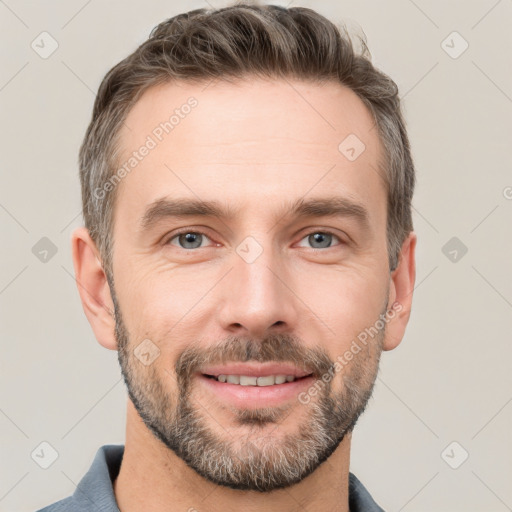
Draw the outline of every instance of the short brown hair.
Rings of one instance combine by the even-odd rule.
[[[175,16],[161,23],[152,30],[149,39],[107,73],[100,86],[94,105],[92,117],[80,150],[79,159],[84,221],[99,250],[106,273],[111,272],[113,242],[112,223],[116,189],[106,191],[105,183],[112,177],[117,165],[120,129],[130,110],[143,93],[151,86],[176,80],[193,82],[254,76],[275,79],[286,77],[317,82],[332,80],[354,91],[373,115],[384,150],[385,160],[382,176],[387,186],[387,235],[390,270],[396,269],[402,244],[412,230],[411,202],[415,183],[415,173],[396,83],[372,65],[364,34],[360,36],[361,50],[357,52],[347,31],[309,8],[239,3],[219,9],[198,9]]]

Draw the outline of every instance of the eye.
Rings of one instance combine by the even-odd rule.
[[[305,236],[302,240],[307,239],[309,243],[313,245],[313,249],[326,249],[333,247],[332,242],[333,238],[337,239],[341,243],[337,245],[342,245],[343,241],[339,237],[333,233],[326,231],[314,231],[309,234]]]
[[[171,238],[167,242],[167,244],[174,245],[177,245],[170,242],[177,238],[178,247],[185,250],[201,248],[202,243],[205,239],[209,239],[206,234],[198,231],[192,231],[188,230],[177,233]]]
[[[184,230],[173,235],[166,243],[185,250],[190,250],[204,248],[203,242],[210,240],[206,234],[200,231]],[[301,239],[301,241],[306,239],[311,244],[313,249],[328,249],[333,247],[333,239],[339,240],[337,245],[343,245],[343,240],[338,236],[328,231],[313,231]],[[176,239],[176,243],[172,242]]]

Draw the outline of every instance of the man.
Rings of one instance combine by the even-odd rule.
[[[198,9],[162,22],[136,51],[108,72],[101,85],[79,158],[85,226],[74,231],[72,243],[76,279],[84,310],[100,345],[117,352],[129,395],[125,445],[103,445],[74,494],[43,511],[293,511],[382,511],[359,480],[349,471],[351,434],[373,391],[381,352],[395,348],[403,338],[410,313],[415,276],[415,236],[410,207],[416,178],[395,82],[372,66],[366,49],[356,52],[348,35],[312,9],[238,4],[217,10]]]

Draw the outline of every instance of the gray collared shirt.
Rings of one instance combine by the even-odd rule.
[[[119,512],[113,489],[113,483],[119,472],[124,450],[124,445],[104,445],[97,452],[91,467],[79,483],[73,495],[37,511],[38,512]],[[349,502],[350,512],[384,512],[382,508],[377,505],[361,482],[353,474],[349,472]]]

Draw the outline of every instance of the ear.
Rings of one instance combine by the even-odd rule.
[[[388,302],[388,311],[394,311],[394,315],[388,314],[390,319],[386,326],[385,339],[382,347],[385,351],[394,349],[399,345],[403,338],[407,324],[409,320],[412,304],[413,293],[416,275],[415,252],[417,238],[415,233],[411,232],[402,245],[397,268],[392,272]]]
[[[114,307],[108,283],[96,245],[90,236],[88,230],[84,227],[80,227],[73,232],[71,241],[72,245],[72,255],[75,273],[75,278],[84,311],[98,342],[107,349],[117,350],[117,343],[115,337],[115,326]]]

